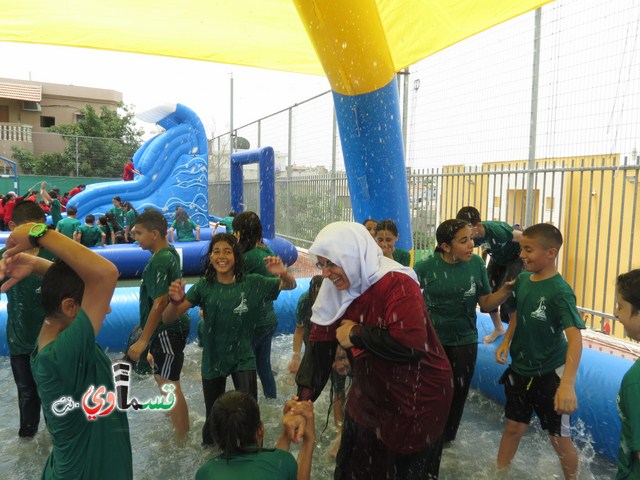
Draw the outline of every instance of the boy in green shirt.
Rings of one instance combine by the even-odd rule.
[[[41,197],[46,203],[50,205],[50,214],[52,218],[52,223],[54,228],[56,228],[57,224],[62,218],[62,206],[58,198],[58,193],[56,190],[52,190],[50,193],[46,191],[46,182],[42,182],[40,191]]]
[[[617,399],[617,403],[622,425],[620,445],[618,452],[618,463],[617,480],[628,480],[640,478],[640,358],[632,366],[624,376],[621,385]],[[621,275],[617,278],[617,288],[615,316],[623,325],[628,336],[633,340],[640,341],[640,268]]]
[[[468,221],[472,225],[474,244],[479,245],[488,245],[487,251],[491,256],[487,271],[493,293],[499,290],[506,282],[514,280],[523,269],[522,262],[520,258],[520,247],[519,243],[522,233],[504,222],[490,221],[482,221],[479,212],[475,207],[467,206],[458,211],[456,218]],[[484,343],[491,343],[505,333],[503,322],[508,323],[510,316],[509,306],[505,303],[500,308],[500,314],[497,308],[489,313],[494,325],[494,329],[492,333],[484,337]]]
[[[76,230],[82,223],[76,218],[77,212],[77,208],[74,206],[69,206],[67,209],[67,217],[60,220],[56,226],[57,231],[74,240]]]
[[[17,387],[20,417],[19,437],[32,437],[37,433],[39,424],[41,403],[36,384],[31,370],[30,361],[31,354],[36,346],[37,338],[45,316],[40,299],[41,277],[33,273],[19,282],[14,287],[6,291],[7,299],[7,342],[9,347],[12,372]],[[18,226],[32,222],[41,223],[45,222],[45,215],[41,207],[33,202],[22,202],[16,205],[9,226],[10,230],[14,230]],[[28,253],[49,260],[54,260],[53,255],[42,248],[37,248]],[[0,252],[0,256],[6,251],[5,247]]]
[[[111,361],[95,341],[110,307],[110,302],[118,277],[118,271],[112,263],[56,231],[48,230],[43,223],[28,223],[15,228],[8,240],[0,277],[12,276],[1,288],[5,291],[32,273],[43,275],[41,293],[45,317],[31,361],[31,366],[41,400],[52,442],[52,450],[44,468],[42,479],[131,479],[133,475],[128,420],[125,412],[117,409],[94,416],[77,404],[82,404],[84,396],[89,392],[102,387],[108,392],[115,392]],[[22,252],[41,246],[61,259],[54,263]],[[59,409],[62,401],[65,408]]]
[[[507,364],[507,354],[511,354],[512,363],[501,378],[500,383],[504,384],[506,397],[505,414],[507,421],[501,441],[497,459],[498,468],[505,468],[511,463],[534,410],[540,419],[542,428],[548,432],[550,442],[558,454],[565,479],[576,479],[578,472],[578,455],[571,438],[569,415],[575,411],[578,405],[575,390],[575,380],[582,352],[582,339],[580,330],[586,327],[577,310],[575,296],[571,288],[558,273],[556,267],[556,258],[563,241],[561,232],[551,224],[537,224],[525,229],[520,240],[521,256],[526,271],[518,276],[513,291],[514,307],[508,329],[495,355],[498,363]]]
[[[89,213],[85,218],[85,225],[82,225],[77,228],[75,236],[76,241],[89,248],[100,245],[100,246],[104,246],[106,237],[105,233],[99,228],[101,227],[95,225],[95,216]]]
[[[180,375],[184,359],[183,351],[189,331],[189,317],[185,314],[173,323],[168,325],[161,322],[161,316],[169,302],[169,286],[173,281],[181,278],[180,259],[175,249],[168,244],[166,236],[167,230],[167,221],[160,211],[149,208],[136,218],[132,231],[133,236],[143,250],[147,250],[153,253],[143,272],[139,298],[140,304],[140,323],[142,330],[140,337],[128,350],[128,356],[138,363],[143,352],[149,347],[149,351],[153,357],[155,379],[161,389],[164,384],[173,385],[176,401],[170,412],[175,433],[179,438],[189,431],[188,409],[180,384]]]

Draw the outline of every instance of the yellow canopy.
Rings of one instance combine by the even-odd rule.
[[[292,72],[323,75],[323,69],[292,0],[66,0],[59,2],[48,0],[0,0],[0,41],[57,45],[151,54],[257,67]],[[372,8],[376,8],[389,49],[394,70],[399,70],[478,32],[545,4],[551,0],[370,0]],[[352,17],[355,24],[358,20],[361,3],[350,0],[333,0],[337,14]],[[299,4],[314,5],[313,0],[296,0]],[[342,38],[335,38],[336,45],[341,45]]]

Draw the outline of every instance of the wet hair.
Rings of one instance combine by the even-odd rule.
[[[66,209],[68,217],[70,215],[76,215],[77,213],[77,208],[74,206],[70,206]]]
[[[262,227],[259,216],[255,212],[245,211],[235,217],[232,223],[232,229],[240,235],[239,242],[241,247],[241,251],[245,253],[255,248],[256,244],[262,240]]]
[[[11,219],[17,225],[21,225],[30,222],[34,222],[43,223],[45,220],[45,213],[39,204],[31,201],[23,201],[15,205]]]
[[[62,313],[61,306],[62,301],[67,298],[71,298],[79,304],[81,304],[84,291],[84,283],[80,277],[72,268],[58,258],[47,271],[42,279],[41,290],[41,302],[43,306],[45,316],[56,316]]]
[[[98,223],[103,226],[107,227],[108,231],[107,235],[108,234],[110,233],[110,227],[109,222],[106,215],[100,215],[98,219]]]
[[[189,221],[190,217],[187,211],[179,207],[178,206],[179,210],[177,208],[175,215],[174,220],[175,218],[175,222],[180,223],[184,225],[187,225]]]
[[[231,391],[225,393],[217,399],[212,408],[208,423],[208,427],[215,442],[222,452],[222,458],[228,458],[246,453],[254,453],[261,449],[256,446],[257,433],[261,425],[260,411],[257,402],[250,394],[239,391]]]
[[[309,290],[309,297],[313,299],[314,301],[317,296],[321,286],[324,279],[325,278],[321,275],[316,275],[311,278]]]
[[[378,223],[377,222],[376,230],[375,228],[376,233],[380,231],[387,231],[391,232],[394,236],[398,237],[399,235],[398,229],[396,225],[392,220],[388,219],[389,220],[383,220]]]
[[[462,219],[450,219],[441,223],[436,230],[436,240],[437,244],[434,251],[438,253],[443,253],[444,251],[441,246],[444,242],[445,243],[450,245],[459,231],[464,228],[469,227],[469,222]]]
[[[362,223],[365,227],[368,222],[373,222],[377,224],[378,223],[376,219],[372,218],[366,218]]]
[[[120,230],[122,230],[121,229],[117,223],[117,221],[113,212],[109,211],[110,212],[106,212],[104,216],[109,224],[111,228],[114,232]]]
[[[632,308],[632,314],[635,315],[640,311],[640,269],[634,269],[617,277],[616,286],[618,292],[625,301],[629,302]]]
[[[481,221],[481,217],[479,211],[475,207],[471,206],[466,206],[462,208],[457,212],[456,218],[459,219],[465,220],[473,226],[474,226]]]
[[[139,215],[138,215],[134,221],[135,226],[140,226],[151,232],[151,231],[155,230],[159,232],[161,238],[166,238],[168,223],[162,212],[153,208],[147,208]],[[129,203],[125,201],[125,205]]]
[[[232,247],[234,257],[234,261],[233,274],[234,272],[236,282],[242,281],[243,257],[240,245],[238,241],[234,235],[227,233],[218,233],[211,238],[207,253],[203,256],[202,261],[204,269],[204,276],[207,281],[212,284],[217,280],[217,273],[211,262],[211,254],[216,243],[225,242]]]
[[[547,249],[552,248],[560,249],[563,243],[563,238],[561,233],[557,227],[547,223],[540,223],[531,226],[525,229],[522,234],[525,237],[534,239]]]
[[[85,217],[85,223],[88,224],[94,224],[95,222],[95,216],[92,214],[87,214]]]
[[[120,196],[115,196],[111,199],[116,201],[120,203],[122,202],[122,201]]]

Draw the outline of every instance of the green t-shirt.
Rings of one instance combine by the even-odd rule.
[[[227,285],[217,282],[211,283],[202,277],[186,294],[187,301],[193,305],[203,307],[202,347],[203,345],[201,373],[203,378],[210,379],[225,377],[234,372],[257,369],[251,341],[254,335],[255,326],[265,301],[277,299],[280,279],[251,274],[245,274],[242,281]]]
[[[92,247],[101,245],[101,241],[103,232],[99,226],[95,225],[89,225],[85,224],[77,227],[76,231],[81,235],[80,243],[87,247]]]
[[[110,208],[109,212],[113,213],[115,217],[116,221],[121,228],[123,228],[125,224],[125,213],[123,209],[122,209],[114,206]]]
[[[395,248],[393,253],[392,255],[394,260],[404,266],[409,266],[411,261],[411,256],[409,251],[403,249]]]
[[[55,228],[58,222],[62,219],[61,210],[61,204],[59,200],[54,198],[50,206],[50,213],[52,220],[52,221],[54,228]]]
[[[482,224],[485,230],[485,235],[483,239],[478,238],[473,240],[477,246],[487,242],[490,249],[491,256],[498,265],[505,266],[510,262],[518,258],[520,253],[520,247],[519,243],[513,241],[513,228],[508,224],[504,222],[490,221],[483,221]]]
[[[176,232],[177,241],[184,242],[191,242],[196,240],[195,236],[194,231],[198,226],[190,218],[186,223],[174,221],[171,226]]]
[[[310,331],[310,324],[312,313],[312,307],[313,305],[310,298],[309,291],[305,291],[299,298],[296,309],[296,325],[300,327],[304,328],[303,341],[306,349],[307,344]]]
[[[221,456],[214,457],[199,468],[196,474],[196,480],[297,480],[297,463],[291,453],[278,449],[263,450],[236,456],[226,459]]]
[[[476,309],[479,297],[490,294],[491,290],[485,265],[481,258],[474,254],[469,261],[452,264],[445,262],[438,252],[431,256],[416,263],[414,269],[418,277],[427,309],[442,345],[460,346],[477,343],[478,338]]]
[[[111,236],[112,232],[112,227],[109,225],[99,225],[100,230],[105,234],[105,244],[108,245],[112,245],[112,240]]]
[[[263,258],[276,255],[268,246],[258,246],[243,254],[243,273],[248,274],[248,273],[257,274],[268,277],[275,278],[267,269]],[[278,321],[273,305],[273,301],[269,300],[264,303],[262,312],[256,324],[255,335],[260,335],[272,329],[277,325]]]
[[[155,253],[150,259],[144,269],[140,287],[139,300],[140,324],[143,330],[145,326],[154,301],[158,298],[168,293],[169,287],[173,281],[182,277],[179,255],[173,247],[169,246],[162,249]],[[170,324],[164,324],[161,320],[155,331],[154,336],[161,331],[169,329],[180,331],[185,335],[189,333],[190,321],[186,313]]]
[[[126,227],[133,228],[134,223],[137,217],[136,213],[132,210],[130,210],[125,213],[125,223]]]
[[[225,227],[227,233],[233,234],[234,232],[232,225],[234,218],[235,217],[227,216],[229,217],[224,217],[219,223]]]
[[[81,224],[80,220],[72,217],[66,217],[59,221],[56,226],[56,229],[61,233],[72,239],[73,239],[73,235],[76,230]]]
[[[61,417],[54,414],[52,409],[53,403],[64,397],[70,397],[75,403],[81,403],[83,396],[92,387],[104,386],[107,392],[115,392],[111,361],[96,342],[92,324],[84,311],[80,310],[73,322],[53,341],[32,355],[31,366],[52,441],[52,449],[44,468],[42,479],[84,479],[88,480],[105,479],[129,479],[133,478],[131,446],[128,422],[126,413],[116,408],[106,415],[98,416],[96,420],[88,420],[83,408],[68,409]]]
[[[566,360],[567,342],[563,333],[566,328],[573,327],[584,329],[585,325],[576,308],[576,299],[573,291],[559,273],[542,281],[531,281],[531,272],[523,272],[516,279],[512,297],[507,301],[517,312],[517,324],[510,348],[512,361],[511,368],[518,374],[529,377],[541,376],[551,372],[564,364]]]
[[[617,399],[617,403],[622,425],[620,444],[618,452],[618,468],[616,480],[629,479],[640,479],[640,461],[636,453],[640,450],[640,360],[636,360],[635,362],[623,378]]]
[[[7,291],[7,322],[6,327],[8,347],[11,355],[31,354],[35,348],[37,340],[44,318],[44,311],[41,301],[41,286],[42,276],[31,274],[19,282]],[[40,249],[38,257],[53,261],[55,259],[54,255],[44,249]],[[0,258],[6,249],[2,248],[0,252]]]

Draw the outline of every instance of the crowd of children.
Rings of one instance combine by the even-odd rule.
[[[21,437],[32,437],[38,431],[41,407],[52,439],[52,450],[43,475],[48,478],[133,478],[127,413],[119,410],[89,421],[80,410],[54,415],[53,402],[63,397],[81,398],[91,386],[114,387],[110,361],[95,340],[107,312],[118,274],[114,265],[85,247],[116,243],[118,232],[152,254],[143,272],[140,290],[140,336],[127,350],[129,360],[149,359],[159,388],[171,391],[176,402],[169,412],[177,439],[189,433],[189,414],[180,379],[189,327],[188,309],[198,305],[202,311],[202,385],[206,416],[201,443],[216,446],[223,452],[200,468],[195,478],[309,478],[314,440],[313,402],[331,377],[336,426],[340,440],[335,447],[337,479],[381,478],[400,479],[437,478],[443,449],[456,439],[477,357],[476,308],[493,313],[494,330],[485,343],[503,337],[495,355],[497,363],[508,365],[501,378],[506,397],[504,430],[497,455],[497,467],[508,468],[535,411],[556,452],[565,478],[578,479],[579,458],[571,437],[570,415],[579,407],[574,387],[581,356],[583,320],[577,312],[575,294],[556,269],[556,260],[563,241],[561,231],[549,224],[537,224],[520,231],[500,222],[483,222],[475,207],[466,207],[437,227],[435,253],[411,267],[410,252],[394,247],[400,236],[394,221],[337,222],[322,229],[309,251],[323,274],[312,279],[309,290],[299,300],[290,371],[297,374],[298,395],[285,403],[282,432],[275,449],[263,448],[264,432],[258,405],[258,377],[267,398],[277,398],[271,363],[271,340],[277,324],[273,303],[281,291],[295,288],[296,280],[262,240],[262,229],[258,215],[247,211],[230,218],[234,233],[214,234],[204,257],[204,276],[186,292],[178,254],[170,242],[175,232],[179,241],[197,241],[200,231],[180,210],[170,228],[163,213],[149,207],[139,215],[131,205],[114,196],[112,209],[97,220],[88,214],[82,226],[71,206],[65,218],[57,218],[63,208],[56,191],[47,192],[43,182],[40,195],[56,214],[54,231],[44,226],[44,212],[35,200],[16,202],[10,195],[3,208],[13,202],[6,226],[11,230],[0,267],[2,290],[8,294],[7,336],[14,379],[18,389]],[[636,362],[623,379],[618,400],[622,429],[617,478],[640,478],[640,363]],[[640,269],[618,277],[616,315],[632,339],[640,340]],[[492,260],[488,269],[473,249],[486,241]],[[297,463],[287,451],[291,442],[303,442]],[[345,381],[348,372],[352,382],[345,405]],[[237,392],[224,393],[229,375]],[[508,317],[497,316],[501,304]]]

